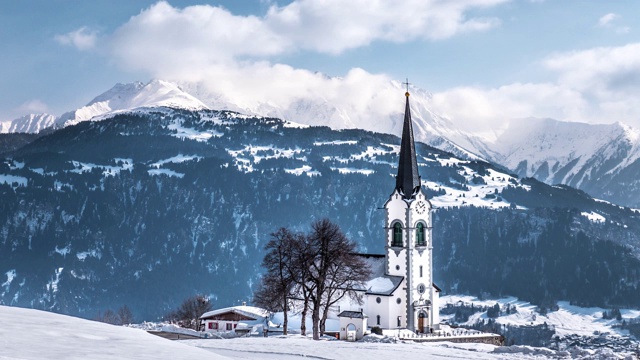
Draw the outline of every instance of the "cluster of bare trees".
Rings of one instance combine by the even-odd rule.
[[[185,328],[190,328],[199,331],[200,329],[200,317],[205,313],[213,309],[213,305],[209,298],[202,295],[196,295],[185,299],[179,307],[165,316],[166,320],[176,323]]]
[[[282,311],[284,316],[283,331],[287,335],[288,311],[294,304],[301,305],[301,334],[306,335],[306,318],[310,310],[313,326],[313,338],[317,340],[324,334],[326,321],[330,308],[346,296],[360,303],[362,300],[357,291],[362,289],[370,274],[370,269],[361,257],[355,254],[356,244],[345,236],[337,225],[326,219],[312,223],[310,234],[295,233],[286,228],[282,228],[271,234],[271,238],[265,247],[266,253],[262,264],[266,271],[258,288],[254,294],[254,303],[271,311]]]
[[[133,323],[134,319],[133,315],[131,311],[127,305],[124,305],[115,312],[108,308],[103,314],[98,314],[95,319],[95,320],[115,325],[128,325]]]

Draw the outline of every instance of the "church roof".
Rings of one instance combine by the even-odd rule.
[[[412,199],[419,189],[421,184],[418,169],[413,133],[409,99],[410,92],[406,91],[406,103],[399,161],[398,170],[398,174],[396,178],[396,189],[402,194],[405,199]]]
[[[356,253],[355,255],[361,257],[371,270],[371,275],[367,282],[361,290],[366,294],[386,296],[391,296],[395,290],[399,287],[404,278],[403,276],[394,276],[386,274],[386,264],[385,255],[375,254],[366,254]]]
[[[400,285],[405,278],[402,276],[385,275],[378,277],[374,278],[368,281],[366,285],[367,288],[365,294],[372,295],[391,296]]]

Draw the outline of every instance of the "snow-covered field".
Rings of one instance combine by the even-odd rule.
[[[167,340],[137,329],[111,325],[38,310],[0,306],[0,359],[67,359],[71,360],[130,359],[152,360],[165,359],[226,359],[222,356],[217,356],[211,352],[179,342]]]
[[[469,305],[489,307],[498,303],[502,309],[506,305],[515,305],[517,312],[513,314],[501,316],[495,319],[500,324],[523,326],[528,325],[540,325],[546,323],[555,327],[556,331],[559,336],[574,334],[585,336],[591,336],[608,332],[612,335],[624,336],[628,335],[628,331],[613,327],[621,322],[614,319],[602,319],[602,312],[611,310],[596,307],[584,308],[571,305],[565,301],[558,302],[559,310],[550,312],[546,315],[542,315],[536,312],[536,305],[511,297],[498,299],[480,300],[476,297],[461,295],[448,295],[440,299],[441,308],[451,304],[463,303]],[[628,320],[640,317],[640,310],[626,309],[620,309],[622,318]],[[461,325],[472,325],[481,319],[488,320],[486,312],[480,312],[469,317],[469,320]],[[452,316],[441,315],[441,319],[446,320]]]
[[[392,342],[392,338],[369,337],[369,342],[350,343],[332,340],[314,341],[299,335],[270,337],[266,338],[256,337],[219,340],[210,339],[171,341],[150,334],[143,330],[106,324],[37,310],[0,306],[0,359],[202,359],[287,359],[302,358],[329,359],[391,359],[414,358],[473,359],[521,359],[570,358],[590,359],[597,358],[617,359],[622,357],[606,351],[595,354],[587,351],[557,352],[542,348],[538,349],[526,347],[498,347],[482,344],[456,344],[445,342],[434,343]]]

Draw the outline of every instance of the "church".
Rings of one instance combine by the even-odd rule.
[[[363,292],[363,305],[358,309],[368,317],[368,325],[389,329],[404,328],[419,333],[428,333],[439,328],[439,307],[438,302],[440,289],[433,283],[432,260],[433,251],[432,232],[432,205],[422,190],[415,148],[408,90],[407,88],[403,128],[399,160],[395,188],[384,205],[385,215],[384,232],[386,254],[382,255],[360,254],[371,267],[372,275]],[[349,305],[353,308],[359,305]]]

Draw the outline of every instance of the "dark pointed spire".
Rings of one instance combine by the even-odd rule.
[[[418,170],[416,154],[412,126],[412,122],[410,110],[408,86],[409,84],[407,80],[407,92],[405,93],[406,99],[406,104],[402,137],[398,169],[398,174],[396,178],[396,189],[402,194],[405,199],[411,199],[419,190],[421,185]]]

